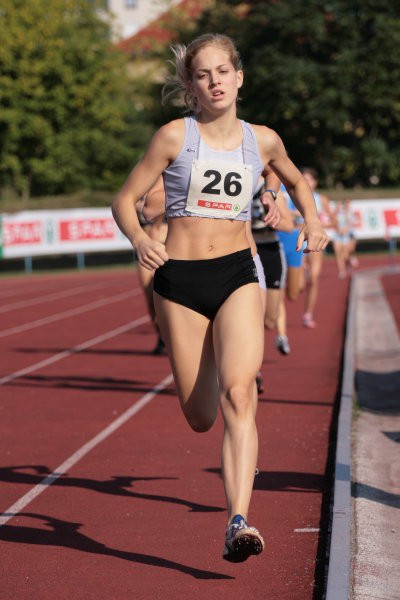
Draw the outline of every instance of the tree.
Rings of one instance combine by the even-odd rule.
[[[371,179],[386,185],[399,184],[400,170],[400,4],[392,0],[297,0],[255,0],[244,3],[238,0],[217,1],[199,20],[195,32],[182,32],[180,38],[185,41],[200,33],[220,31],[233,37],[238,45],[245,66],[245,83],[239,94],[244,101],[239,104],[241,115],[251,122],[269,125],[281,135],[290,154],[296,164],[317,167],[324,185],[344,184],[348,186],[370,184]]]
[[[140,153],[144,138],[149,135],[144,122],[144,131],[133,149],[131,136],[137,122],[143,119],[140,109],[135,108],[126,70],[126,59],[111,46],[108,26],[85,0],[2,0],[0,12],[0,28],[2,35],[0,50],[0,185],[12,187],[19,195],[63,193],[83,188],[94,189],[110,189],[118,185]]]

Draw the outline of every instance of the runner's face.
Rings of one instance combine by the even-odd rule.
[[[228,52],[215,46],[209,46],[205,47],[199,51],[192,61],[192,80],[193,92],[201,107],[211,111],[220,111],[229,107],[236,101],[238,90],[241,86],[243,81],[243,71],[235,71],[230,58]]]

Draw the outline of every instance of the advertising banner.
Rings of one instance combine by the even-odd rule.
[[[118,228],[109,208],[89,208],[87,209],[31,211],[0,215],[0,259],[96,252],[107,252],[131,249],[131,245]],[[351,208],[354,220],[354,231],[357,239],[362,240],[390,239],[400,237],[400,198],[387,200],[351,200]],[[334,230],[327,229],[331,238]],[[335,202],[331,208],[335,210]]]
[[[111,209],[88,209],[41,211],[25,211],[13,215],[3,214],[2,219],[2,258],[10,258],[32,256],[95,252],[105,252],[117,250],[131,249],[131,245],[118,228],[111,214]]]

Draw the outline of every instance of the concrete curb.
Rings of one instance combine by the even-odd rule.
[[[355,353],[356,335],[355,318],[357,299],[358,278],[366,275],[366,271],[361,271],[353,276],[351,283],[346,325],[346,334],[344,350],[343,375],[338,425],[334,485],[334,493],[331,523],[331,534],[326,595],[326,600],[348,600],[350,596],[351,527],[352,510],[351,489],[351,437],[352,413],[355,373]],[[399,273],[399,267],[384,267],[367,271],[371,274],[375,273],[377,277],[387,274]]]
[[[356,295],[355,291],[356,285],[355,278],[352,278],[346,324],[346,334],[344,350],[343,375],[338,426],[335,466],[334,487],[334,497],[332,513],[331,534],[326,596],[326,600],[349,600],[350,558],[351,488],[350,464],[351,460],[351,428],[352,406],[354,383],[354,369],[355,305]]]

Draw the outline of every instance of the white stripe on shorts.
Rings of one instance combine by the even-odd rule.
[[[262,263],[259,255],[258,253],[253,256],[253,259],[256,267],[259,283],[260,288],[266,291],[267,291],[267,289],[264,271]]]

